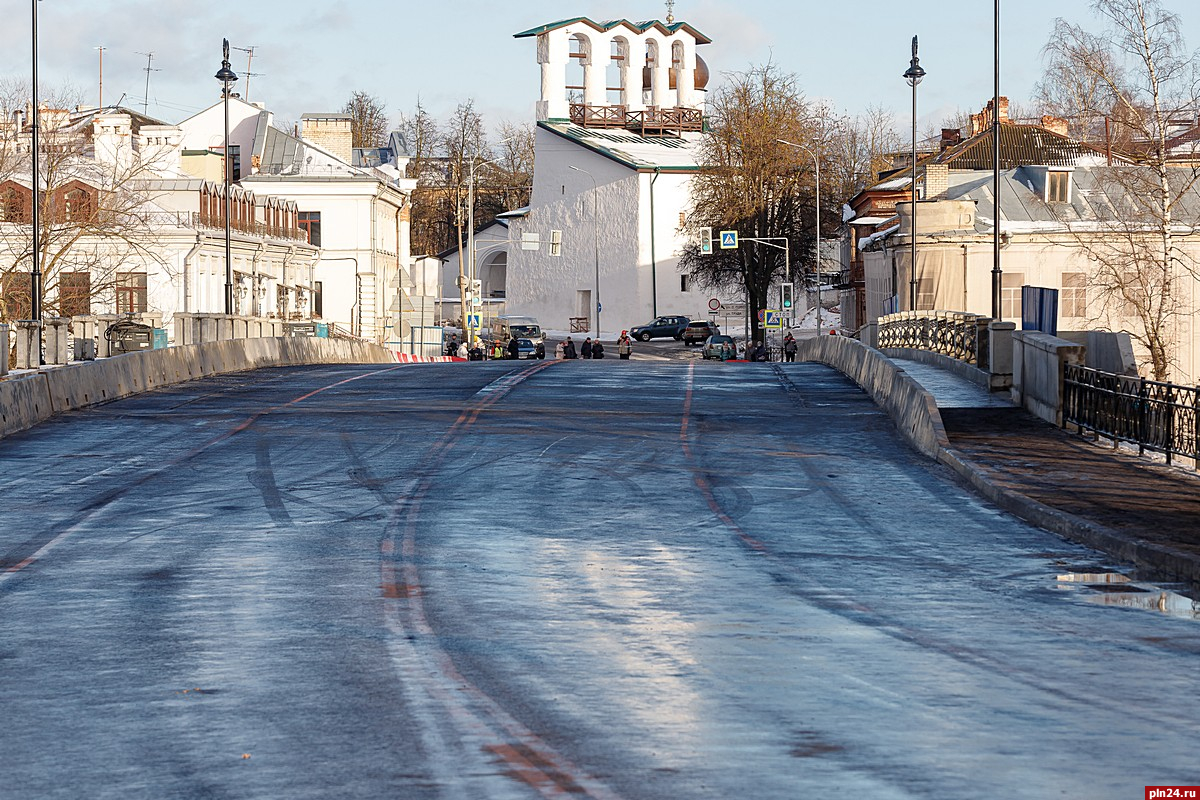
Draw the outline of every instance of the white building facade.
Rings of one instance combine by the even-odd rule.
[[[402,176],[407,159],[402,154],[391,162],[355,167],[349,117],[341,114],[304,114],[299,137],[275,128],[270,111],[234,98],[230,100],[230,145],[236,183],[259,197],[271,197],[294,202],[299,210],[299,223],[321,255],[313,271],[313,314],[357,336],[401,347],[413,324],[432,325],[418,310],[433,304],[412,301],[420,287],[412,276],[409,240],[410,198],[416,182]],[[221,102],[181,123],[186,153],[221,153],[224,140],[224,107]],[[208,168],[192,161],[188,167],[204,175]]]
[[[677,264],[686,241],[682,230],[691,201],[690,182],[699,169],[696,159],[698,141],[703,137],[704,90],[708,74],[695,49],[710,40],[683,22],[595,22],[583,18],[554,23],[518,34],[518,38],[535,37],[542,78],[536,130],[534,184],[528,213],[509,219],[511,245],[507,258],[507,312],[536,316],[545,328],[580,331],[607,337],[665,314],[702,317],[712,295],[697,290]],[[582,94],[572,98],[569,91],[583,85]]]

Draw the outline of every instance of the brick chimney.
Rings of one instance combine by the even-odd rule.
[[[1069,128],[1067,120],[1049,115],[1043,115],[1041,119],[1041,126],[1046,129],[1052,132],[1065,137],[1069,135]]]
[[[925,182],[925,191],[924,198],[928,200],[945,199],[948,189],[948,177],[949,167],[945,164],[930,163],[926,165],[924,172]]]
[[[955,128],[943,128],[941,131],[941,138],[940,149],[943,151],[958,144],[962,141],[961,129]]]
[[[971,115],[971,136],[975,135],[991,128],[994,117],[994,101],[990,99],[980,113]],[[1009,101],[1007,97],[1000,95],[998,107],[999,109],[998,118],[1001,123],[1010,122],[1009,111]]]
[[[352,163],[353,155],[351,116],[347,114],[335,113],[304,113],[301,117],[301,138],[320,146],[348,164]]]

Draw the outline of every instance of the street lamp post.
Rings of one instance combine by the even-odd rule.
[[[777,138],[777,142],[802,150],[811,156],[814,162],[816,178],[816,209],[815,214],[817,291],[817,312],[816,319],[818,335],[822,331],[821,252],[820,209],[821,188],[820,175],[820,162],[815,152],[806,146]]]
[[[593,210],[594,232],[595,262],[595,339],[600,339],[601,324],[600,322],[601,308],[599,272],[599,249],[598,226],[598,187],[594,176],[589,172],[573,165],[569,165],[569,169],[586,174],[593,182]]]
[[[223,202],[225,237],[225,306],[224,313],[228,316],[233,316],[233,281],[231,253],[231,209],[230,205],[231,185],[231,175],[229,105],[231,83],[237,81],[237,76],[231,69],[229,58],[229,39],[223,39],[223,58],[221,68],[215,76],[222,84],[224,111],[224,198]]]
[[[910,243],[910,311],[915,311],[917,302],[916,247],[916,237],[917,227],[916,223],[918,195],[917,190],[917,140],[916,136],[917,116],[917,87],[927,73],[919,66],[918,51],[918,36],[912,38],[912,55],[909,68],[903,76],[912,88],[912,166],[911,189],[912,197]]]
[[[994,87],[993,110],[993,194],[995,211],[994,218],[992,286],[992,319],[1001,320],[1002,306],[1001,302],[1002,280],[1000,246],[1001,242],[1000,229],[1000,188],[999,184],[1000,164],[1000,129],[999,124],[1000,70],[1000,0],[994,1]]]
[[[31,216],[32,230],[32,254],[30,287],[31,295],[30,315],[36,326],[34,334],[37,338],[36,353],[41,364],[42,284],[40,244],[40,145],[39,141],[40,129],[40,122],[38,78],[38,33],[37,12],[39,0],[32,0],[32,97],[31,160],[32,212]]]

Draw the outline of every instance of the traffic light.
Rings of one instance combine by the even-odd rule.
[[[794,286],[792,283],[783,283],[781,286],[781,306],[784,311],[789,311],[793,308],[794,302],[793,290]]]
[[[704,227],[700,229],[700,254],[711,255],[713,252],[712,227]]]

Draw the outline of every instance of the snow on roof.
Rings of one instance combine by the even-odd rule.
[[[569,123],[539,121],[538,126],[636,170],[651,170],[655,168],[679,171],[695,171],[699,170],[697,145],[704,134],[697,132],[686,132],[679,136],[646,137],[623,129],[605,128],[586,128]]]

